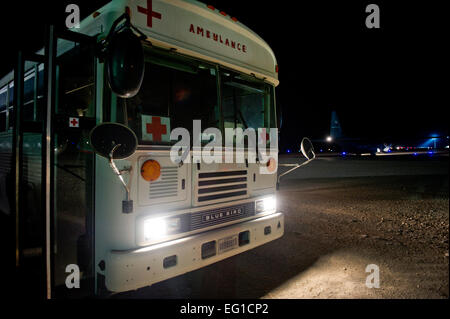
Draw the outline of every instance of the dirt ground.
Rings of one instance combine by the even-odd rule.
[[[291,277],[281,285],[264,295],[265,298],[449,298],[448,264],[449,209],[448,176],[390,176],[367,178],[348,178],[331,181],[326,179],[290,182],[279,193],[280,208],[286,212],[286,232],[283,240],[290,245],[307,246],[300,249],[313,263],[304,271]],[[370,264],[379,265],[380,277],[380,288],[367,289],[365,267]],[[292,265],[305,262],[301,255],[291,255]]]
[[[309,178],[295,178],[286,180],[277,195],[278,209],[285,213],[285,235],[280,239],[210,266],[136,291],[115,295],[121,298],[323,298],[449,298],[449,259],[448,255],[449,215],[448,160],[432,165],[440,165],[444,174],[395,176],[391,174],[371,177]],[[380,288],[367,288],[366,283],[366,267],[372,264],[379,267]]]

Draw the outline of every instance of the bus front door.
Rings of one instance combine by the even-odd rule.
[[[95,39],[68,31],[59,34],[50,26],[47,33],[44,54],[25,56],[20,53],[15,72],[15,117],[12,153],[13,199],[16,235],[16,271],[19,282],[16,286],[19,294],[26,293],[33,297],[56,298],[78,297],[93,294],[92,251],[94,155],[89,146],[89,133],[96,121],[96,80],[97,60],[95,54]]]

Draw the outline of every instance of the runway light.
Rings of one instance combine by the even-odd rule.
[[[342,154],[344,157],[347,153],[346,152],[342,152]]]
[[[419,154],[415,152],[415,153],[412,154],[415,156],[417,156]]]
[[[289,148],[287,151],[287,153],[290,153],[291,152]]]

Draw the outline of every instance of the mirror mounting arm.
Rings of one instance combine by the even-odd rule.
[[[124,28],[129,28],[139,34],[139,39],[142,40],[146,40],[147,36],[141,31],[137,28],[131,24],[129,14],[126,12],[119,17],[114,21],[108,34],[105,39],[104,39],[99,42],[98,55],[101,61],[103,61],[105,57],[108,44],[111,40],[112,37],[114,33],[119,31]],[[125,23],[117,30],[116,29],[119,23],[123,21],[125,19]],[[152,45],[151,41],[146,41],[151,45]]]
[[[292,168],[283,173],[278,176],[277,181],[277,189],[279,188],[280,178],[292,172],[300,167],[304,166],[308,164],[315,159],[316,156],[311,141],[307,138],[303,138],[303,139],[301,143],[301,150],[303,154],[307,159],[308,160],[300,164],[279,164],[279,166],[284,167],[292,167]]]
[[[280,183],[280,180],[282,176],[286,175],[299,168],[300,167],[304,166],[308,164],[315,159],[315,155],[313,158],[309,159],[303,163],[299,164],[278,164],[279,166],[286,167],[294,167],[283,173],[278,176],[277,182]]]
[[[133,209],[133,203],[131,199],[130,198],[130,189],[129,184],[131,184],[132,173],[132,168],[131,166],[121,170],[118,169],[113,159],[113,155],[116,149],[122,145],[120,144],[116,144],[112,149],[110,153],[109,154],[109,162],[110,166],[116,174],[120,180],[124,187],[126,192],[126,200],[122,202],[122,209],[123,213],[131,213]],[[129,177],[128,185],[125,181],[122,174],[126,172],[129,174],[130,178]]]

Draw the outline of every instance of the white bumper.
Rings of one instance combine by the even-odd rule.
[[[105,281],[107,289],[114,292],[121,292],[141,288],[203,267],[256,247],[281,237],[284,233],[284,217],[282,213],[276,213],[267,216],[218,229],[163,243],[133,250],[121,251],[110,251],[106,257]],[[215,240],[217,242],[221,239],[237,235],[248,230],[250,234],[249,243],[219,254],[216,248],[216,255],[202,260],[202,245]],[[163,264],[164,258],[176,255],[176,265],[165,268]],[[270,225],[270,233],[265,232]]]

